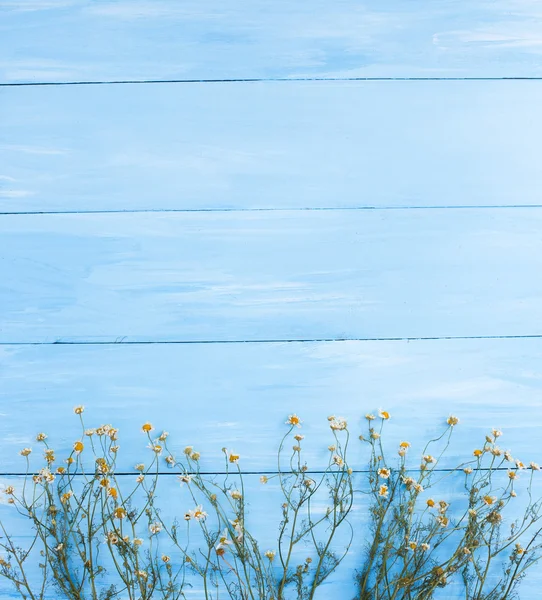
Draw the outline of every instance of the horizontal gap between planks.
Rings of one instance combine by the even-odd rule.
[[[272,344],[295,343],[330,343],[334,342],[369,341],[374,342],[407,341],[468,340],[503,339],[542,339],[542,334],[533,334],[529,335],[491,335],[469,336],[439,336],[417,337],[399,337],[359,338],[315,338],[293,339],[265,339],[243,340],[165,340],[161,341],[145,340],[123,340],[121,335],[114,341],[99,341],[85,340],[79,341],[59,340],[50,342],[46,341],[14,342],[10,341],[0,342],[0,346],[54,346],[71,345],[78,346],[119,345],[149,345],[158,344],[162,345],[229,344]]]
[[[272,476],[280,474],[276,471],[243,471],[239,472],[213,471],[200,471],[199,474],[204,476],[225,475],[233,476],[237,475],[248,476],[253,475],[255,476],[262,475]],[[160,471],[157,473],[146,473],[151,477],[155,475],[162,476],[180,476],[185,474],[192,475],[197,475],[197,473],[187,471],[186,473],[167,471]],[[0,477],[15,476],[19,477],[36,475],[38,472],[7,472],[0,473]],[[455,468],[436,468],[431,470],[431,473],[444,473],[461,472],[461,469]],[[322,475],[326,473],[337,473],[340,471],[308,470],[303,473],[307,475]],[[137,476],[139,472],[136,471],[132,472],[120,472],[114,473],[114,476]],[[492,469],[480,467],[479,471],[508,471],[509,467],[500,467]],[[367,469],[358,470],[353,469],[351,474],[368,474],[371,472]],[[73,473],[72,476],[89,476],[94,474],[93,473]],[[407,467],[406,472],[418,471],[418,469],[408,469]],[[288,472],[282,472],[285,476],[289,474]]]
[[[255,78],[232,78],[210,79],[192,79],[126,80],[79,81],[47,82],[26,82],[0,83],[0,87],[60,86],[83,85],[111,85],[144,84],[187,84],[210,83],[244,83],[267,82],[311,82],[325,81],[335,82],[396,81],[507,81],[516,80],[541,81],[542,77],[518,77],[512,76],[510,77],[309,77]]]
[[[542,208],[542,204],[498,204],[496,205],[431,205],[427,206],[419,205],[395,206],[363,206],[341,207],[265,207],[243,208],[171,208],[167,209],[155,208],[128,209],[66,210],[35,211],[31,210],[25,211],[0,211],[0,216],[19,215],[58,215],[97,214],[170,213],[218,213],[241,212],[284,212],[307,211],[362,211],[427,210],[472,209],[515,209],[530,208],[537,209]]]

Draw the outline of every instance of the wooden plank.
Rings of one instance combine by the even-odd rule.
[[[535,209],[456,210],[452,211],[320,212],[73,215],[4,216],[0,222],[2,245],[1,342],[118,341],[234,341],[467,336],[542,335],[542,283],[539,276],[542,257],[542,211]]]
[[[0,125],[0,212],[39,211],[278,208],[539,205],[542,171],[537,151],[542,132],[542,83],[536,81],[299,83],[218,84],[214,87],[174,85],[37,88],[4,89],[0,95],[1,110],[7,117]]]
[[[539,11],[535,2],[514,3],[475,0],[466,7],[446,0],[404,2],[394,0],[384,4],[372,1],[343,0],[338,3],[279,0],[270,4],[261,0],[228,2],[189,0],[182,2],[128,0],[40,2],[33,0],[3,1],[0,8],[2,62],[0,82],[19,82],[96,81],[126,79],[200,79],[298,77],[341,77],[494,76],[501,77],[536,76],[541,74],[539,56],[540,40]]]
[[[131,471],[135,462],[147,456],[145,437],[138,430],[149,419],[159,431],[169,430],[171,446],[177,454],[188,444],[196,445],[202,454],[202,468],[211,471],[223,470],[223,447],[233,448],[242,455],[241,466],[244,471],[267,471],[276,469],[276,452],[288,415],[294,412],[303,418],[304,452],[311,469],[325,466],[330,435],[326,418],[331,412],[348,418],[353,438],[351,453],[354,467],[361,470],[366,463],[365,449],[355,438],[366,431],[365,413],[383,407],[393,415],[387,426],[388,447],[394,449],[406,436],[411,443],[414,463],[427,440],[439,434],[450,412],[462,418],[443,466],[453,466],[481,443],[492,426],[504,430],[503,443],[525,462],[534,460],[542,463],[542,453],[531,440],[537,439],[542,408],[540,400],[542,381],[538,371],[542,358],[542,339],[452,340],[398,342],[352,342],[295,344],[51,346],[0,347],[1,406],[0,433],[1,472],[15,473],[24,468],[24,461],[17,452],[26,445],[34,448],[32,467],[38,469],[40,458],[34,436],[44,430],[60,456],[68,455],[79,432],[79,423],[72,410],[75,405],[84,404],[87,428],[111,421],[120,429],[119,469]]]
[[[281,518],[281,505],[283,501],[278,484],[273,480],[264,486],[260,484],[257,475],[246,475],[244,479],[245,499],[249,502],[246,526],[259,542],[262,550],[276,549],[278,528]],[[323,600],[330,598],[353,598],[356,587],[354,582],[355,572],[361,565],[368,536],[368,498],[363,494],[358,494],[350,518],[355,534],[350,550],[338,569],[319,590],[316,599]],[[185,511],[193,508],[193,502],[190,498],[185,485],[181,488],[175,478],[162,476],[157,488],[156,503],[162,510],[162,517],[165,523],[170,524],[175,516],[181,521]],[[450,504],[449,516],[458,515],[465,505],[464,476],[453,476],[447,478],[430,490],[423,491],[421,503],[428,497],[442,498]],[[22,548],[27,547],[30,533],[28,522],[5,502],[4,494],[0,506],[0,519],[8,531],[16,533],[15,539]],[[511,523],[522,514],[526,501],[525,486],[529,476],[524,473],[517,483],[518,497],[503,510],[503,531],[507,530]],[[542,570],[535,567],[529,570],[526,578],[519,588],[521,600],[536,600],[539,596],[539,591],[542,580]],[[459,582],[452,582],[435,597],[453,600],[465,597]],[[294,552],[294,565],[303,562],[308,555],[313,556],[309,545],[300,545]],[[160,548],[171,556],[173,565],[179,564],[181,553],[170,548],[161,532]],[[19,598],[5,579],[0,576],[0,593],[2,598]],[[13,485],[17,490],[22,488],[22,478],[4,477],[0,480],[0,486]],[[187,598],[203,598],[200,582],[191,579],[195,587],[187,591]],[[338,553],[345,550],[345,537],[339,533],[330,549]],[[542,480],[538,473],[533,482],[533,497],[538,498],[542,493]],[[201,539],[196,528],[191,526],[191,542],[196,549]],[[506,486],[506,472],[495,475],[496,493],[503,493],[497,487],[501,481]],[[98,583],[104,586],[114,581],[112,573],[108,572]],[[365,477],[361,475],[355,479],[357,489],[366,489]],[[30,580],[40,581],[38,568],[31,571]],[[132,476],[119,478],[126,480],[126,489],[132,489],[133,481]],[[51,589],[48,598],[56,599],[55,591]],[[501,572],[497,569],[490,574],[499,576]],[[141,537],[146,538],[146,532],[141,530]],[[184,531],[182,527],[180,536],[184,540]],[[211,516],[207,524],[211,527]]]

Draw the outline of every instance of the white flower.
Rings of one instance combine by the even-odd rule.
[[[301,427],[302,422],[301,419],[295,414],[293,414],[289,416],[287,421],[286,422],[287,425],[291,425],[293,427]]]
[[[333,458],[333,463],[340,467],[344,465],[344,460],[338,455],[334,455]]]
[[[232,490],[229,492],[232,499],[236,500],[240,500],[242,497],[242,493],[238,490]]]
[[[178,478],[181,483],[184,483],[189,484],[193,477],[194,476],[186,474],[184,475],[178,476]]]
[[[224,529],[224,531],[219,538],[215,549],[217,550],[224,549],[229,545],[233,543],[232,541],[228,539],[228,533],[227,529]]]
[[[193,518],[199,521],[203,521],[208,516],[206,512],[204,511],[203,510],[202,505],[198,505],[196,508],[188,513]]]

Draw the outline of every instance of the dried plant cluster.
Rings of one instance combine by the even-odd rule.
[[[0,524],[0,575],[12,582],[14,591],[23,599],[40,600],[53,597],[74,600],[174,600],[185,598],[252,600],[308,600],[325,597],[329,590],[319,588],[353,551],[352,542],[356,538],[357,568],[341,577],[355,577],[358,600],[424,600],[442,596],[442,589],[460,589],[465,600],[501,600],[516,597],[519,582],[541,557],[542,503],[533,493],[533,479],[538,464],[525,465],[498,447],[501,431],[493,430],[468,461],[453,468],[439,468],[459,420],[451,415],[442,434],[427,444],[418,463],[407,466],[410,442],[400,442],[393,460],[386,455],[383,440],[389,413],[367,414],[368,431],[358,437],[369,451],[369,466],[354,472],[348,462],[349,430],[345,419],[329,416],[330,442],[326,469],[311,472],[304,458],[302,424],[297,414],[288,416],[286,432],[278,447],[276,472],[260,478],[261,485],[273,485],[279,492],[280,511],[273,544],[262,546],[249,524],[246,491],[238,453],[224,448],[224,469],[220,476],[201,471],[199,452],[189,445],[177,457],[168,446],[168,432],[156,435],[150,422],[141,426],[148,443],[148,461],[135,465],[133,475],[118,473],[118,430],[109,424],[87,430],[83,418],[84,407],[74,408],[83,428],[68,457],[58,457],[44,433],[36,435],[45,463],[37,472],[31,468],[31,447],[20,450],[28,468],[20,485],[6,485]],[[159,495],[165,467],[176,473],[182,490],[178,497]],[[511,522],[507,515],[517,496],[517,480],[524,482],[521,517]],[[23,534],[6,530],[5,523],[15,509],[28,526]],[[464,481],[460,490],[454,488],[459,476]],[[370,528],[361,520],[369,512]]]

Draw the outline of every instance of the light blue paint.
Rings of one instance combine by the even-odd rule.
[[[538,149],[542,133],[542,81],[458,82],[413,82],[309,83],[286,83],[186,85],[26,88],[0,89],[0,111],[7,116],[0,124],[0,212],[158,209],[456,206],[542,204],[539,184],[542,178]]]
[[[0,433],[1,472],[20,472],[26,461],[17,452],[27,446],[33,447],[32,468],[40,467],[41,454],[34,437],[40,430],[47,433],[60,458],[68,455],[80,432],[79,419],[71,412],[75,405],[84,404],[86,427],[94,427],[108,421],[120,429],[119,469],[131,471],[135,463],[147,457],[146,440],[139,427],[149,419],[160,432],[168,429],[170,446],[180,454],[186,445],[195,445],[202,454],[202,469],[219,472],[224,466],[223,447],[232,447],[242,456],[240,467],[245,471],[275,471],[275,453],[281,436],[288,430],[284,422],[294,411],[303,419],[304,447],[310,469],[321,469],[327,462],[330,433],[327,418],[331,413],[348,418],[353,438],[350,452],[353,468],[365,469],[367,456],[357,436],[367,431],[364,415],[381,407],[390,412],[386,446],[394,452],[399,441],[407,437],[412,444],[412,465],[416,466],[424,443],[441,432],[450,413],[461,417],[448,455],[440,466],[455,466],[479,446],[492,426],[503,430],[502,445],[527,464],[531,459],[542,463],[542,454],[532,441],[538,439],[542,378],[538,370],[542,360],[542,340],[474,340],[399,342],[359,342],[288,344],[184,345],[0,347],[1,410]]]
[[[474,0],[467,5],[443,0],[402,2],[398,0],[388,2],[344,0],[338,2],[277,0],[271,3],[260,0],[246,2],[141,0],[93,2],[89,0],[4,0],[0,5],[0,81],[9,82],[139,79],[172,79],[303,77],[328,76],[338,77],[375,76],[399,77],[426,76],[541,76],[540,49],[541,32],[539,3],[533,0],[519,2]]]
[[[447,211],[323,212],[72,215],[4,216],[0,221],[0,234],[3,244],[1,270],[1,342],[105,341],[138,341],[295,340],[333,338],[379,338],[522,335],[542,334],[542,283],[538,275],[542,265],[542,211],[535,209],[472,209]]]
[[[290,340],[330,338],[541,335],[541,210],[533,208],[442,209],[431,210],[24,216],[0,216],[0,341],[15,344],[0,347],[0,472],[15,473],[23,468],[16,452],[44,429],[60,455],[66,455],[77,433],[73,405],[85,403],[90,426],[108,420],[121,427],[122,467],[128,469],[147,450],[137,429],[146,418],[170,430],[177,452],[187,443],[199,443],[204,468],[220,469],[220,447],[233,445],[241,454],[243,470],[273,470],[273,453],[289,413],[303,416],[309,467],[320,468],[326,458],[326,416],[331,412],[349,417],[354,433],[362,431],[362,415],[381,406],[391,411],[389,447],[408,436],[413,454],[451,411],[463,419],[450,452],[454,459],[471,452],[489,426],[504,429],[503,444],[526,462],[541,457],[534,445],[539,436],[541,339],[165,345],[165,341]],[[0,180],[0,212],[43,211],[254,209],[540,205],[541,81],[333,82],[0,88]],[[541,77],[540,8],[534,1],[419,2],[300,2],[246,3],[138,1],[0,0],[0,83],[162,79],[350,77]],[[366,507],[356,506],[357,537],[348,561],[319,597],[344,599],[352,594],[351,573],[364,542]],[[249,475],[255,526],[271,547],[275,534],[268,518],[281,502],[272,486],[261,488]],[[149,346],[23,346],[19,343],[60,341],[154,341]],[[542,571],[531,573],[520,600],[538,599]],[[24,524],[3,504],[0,515],[24,539]],[[164,499],[178,492],[174,479],[163,475]],[[354,467],[363,469],[365,461],[360,445],[353,447]],[[447,588],[442,597],[458,597],[460,590]],[[0,597],[13,596],[0,579]]]

